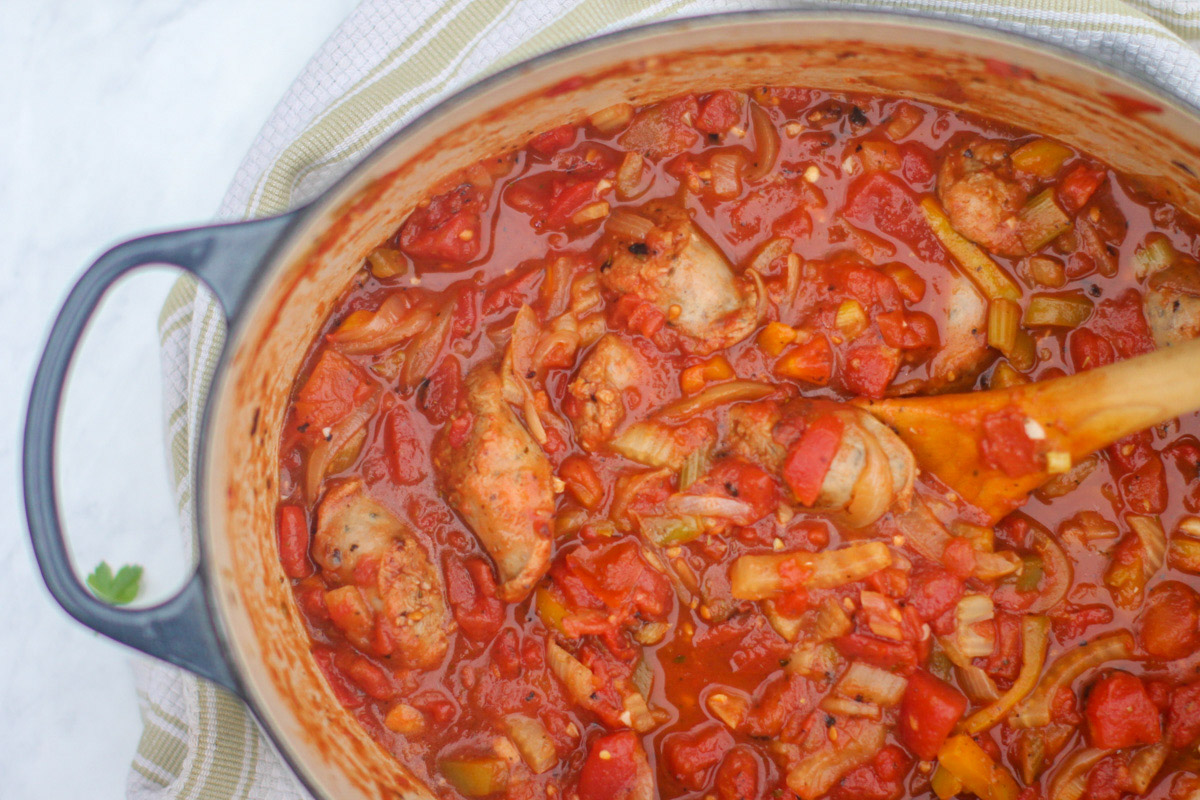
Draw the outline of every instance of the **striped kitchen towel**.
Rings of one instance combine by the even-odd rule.
[[[317,195],[385,137],[440,98],[482,76],[546,50],[613,29],[664,18],[752,8],[790,6],[796,3],[737,0],[613,0],[366,0],[318,52],[271,115],[235,177],[218,215],[223,221],[279,214]],[[139,800],[224,800],[228,798],[304,798],[308,797],[239,700],[221,689],[162,663],[138,662],[138,687],[145,727],[128,782],[129,797]],[[886,7],[949,19],[963,19],[1026,35],[1097,57],[1156,82],[1200,106],[1200,0],[880,0],[844,4],[867,9]],[[183,532],[194,543],[192,481],[203,402],[225,333],[220,310],[210,294],[190,279],[182,279],[169,296],[160,318],[168,448]]]

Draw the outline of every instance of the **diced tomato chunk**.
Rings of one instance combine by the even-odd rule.
[[[784,353],[776,363],[775,372],[781,376],[817,385],[824,385],[829,382],[833,371],[833,351],[826,337],[822,335],[816,335],[807,341],[797,345]]]
[[[1069,350],[1072,364],[1076,372],[1092,369],[1110,364],[1115,361],[1115,356],[1112,346],[1101,336],[1086,328],[1079,328],[1072,331],[1069,340]]]
[[[947,257],[944,250],[930,229],[913,191],[898,178],[888,173],[872,172],[853,182],[848,190],[844,214],[853,223],[900,241],[912,247],[922,260],[934,264],[947,264]]]
[[[431,198],[427,206],[415,209],[401,227],[400,247],[413,258],[462,264],[474,259],[480,252],[483,200],[477,188],[470,184],[463,184],[450,191]]]
[[[943,551],[942,562],[953,575],[964,580],[970,577],[974,572],[976,565],[975,551],[965,539],[956,537],[947,544]]]
[[[1156,658],[1166,660],[1178,659],[1191,655],[1200,650],[1200,593],[1180,581],[1167,581],[1156,586],[1150,592],[1137,622],[1138,637],[1147,653]]]
[[[830,795],[831,800],[893,800],[901,795],[904,785],[904,780],[912,764],[912,759],[901,749],[895,745],[887,745],[870,761],[855,768],[838,781]]]
[[[1087,776],[1085,796],[1090,800],[1121,800],[1132,787],[1126,753],[1115,753],[1100,760],[1090,771]]]
[[[416,431],[407,406],[403,404],[397,404],[388,414],[384,427],[385,447],[388,458],[389,473],[395,482],[402,485],[414,485],[425,478],[424,464],[426,460],[421,442],[417,438]]]
[[[1161,723],[1158,710],[1154,705],[1140,679],[1128,673],[1117,671],[1102,679],[1094,685],[1088,697],[1085,712],[1090,740],[1094,747],[1106,749],[1116,749],[1156,743],[1162,739]]]
[[[897,727],[899,742],[922,760],[932,760],[967,709],[967,698],[952,686],[924,670],[918,669],[909,674],[907,686],[901,702]]]
[[[718,800],[752,800],[759,797],[760,775],[760,766],[752,751],[747,746],[738,746],[730,750],[718,768],[714,781],[714,786]]]
[[[877,314],[875,320],[885,344],[901,350],[917,350],[937,347],[939,343],[939,336],[936,322],[927,313],[897,310]]]
[[[308,437],[315,438],[320,436],[323,429],[334,425],[369,398],[375,388],[362,369],[334,349],[326,348],[322,353],[305,383],[298,392],[295,401],[296,423]]]
[[[528,144],[529,148],[544,156],[551,155],[569,146],[574,142],[576,135],[576,127],[570,124],[564,124],[536,136],[530,140]]]
[[[1200,679],[1176,688],[1171,693],[1167,714],[1167,731],[1168,741],[1171,747],[1181,749],[1189,748],[1200,736]]]
[[[433,424],[442,424],[448,420],[458,405],[463,388],[463,384],[460,363],[457,357],[452,354],[445,357],[418,389],[417,400],[421,409]]]
[[[979,445],[981,458],[988,466],[1002,471],[1012,479],[1037,472],[1040,467],[1036,443],[1026,433],[1024,416],[1014,409],[1010,408],[988,414],[982,421],[983,435]]]
[[[735,94],[728,90],[717,90],[699,102],[699,112],[695,121],[695,127],[702,132],[713,134],[718,134],[726,132],[736,124],[741,117],[741,104]]]
[[[1059,185],[1058,194],[1060,200],[1068,213],[1074,213],[1084,206],[1103,182],[1106,176],[1106,171],[1080,162],[1066,174]]]
[[[487,641],[497,633],[504,619],[504,607],[496,595],[496,585],[491,566],[480,557],[474,556],[463,559],[451,551],[444,560],[444,568],[448,598],[455,618],[465,636],[476,641]]]
[[[876,344],[865,344],[852,347],[844,353],[841,377],[846,389],[850,392],[871,398],[880,398],[897,374],[900,363],[899,353],[890,347]]]
[[[923,621],[931,622],[953,608],[961,597],[964,590],[963,579],[940,567],[917,566],[912,572],[909,583],[910,588],[908,603]]]
[[[578,785],[579,800],[632,800],[646,796],[637,791],[642,788],[649,790],[653,787],[645,785],[652,780],[646,758],[636,734],[631,731],[620,731],[596,738],[589,746],[587,757],[579,774]]]
[[[382,669],[367,659],[349,652],[343,651],[336,654],[334,661],[338,668],[356,685],[369,696],[377,700],[386,700],[395,696],[396,692],[387,675]]]
[[[788,450],[783,467],[783,480],[792,491],[798,502],[810,507],[816,500],[824,480],[840,444],[845,426],[840,418],[831,414],[826,414],[809,421],[800,437]]]
[[[663,740],[662,753],[671,775],[682,784],[693,790],[703,789],[708,783],[709,773],[719,763],[734,744],[732,737],[721,723],[711,722],[687,731],[670,734]]]
[[[294,579],[305,578],[313,573],[313,566],[308,554],[310,537],[304,508],[297,505],[286,505],[280,507],[278,514],[278,530],[280,557],[281,563],[287,576]]]

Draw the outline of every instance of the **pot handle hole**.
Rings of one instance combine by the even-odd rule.
[[[23,455],[23,485],[26,516],[36,560],[49,591],[66,612],[86,626],[113,639],[237,691],[237,683],[225,658],[207,602],[199,569],[193,573],[176,596],[149,608],[116,608],[98,599],[87,589],[73,569],[60,518],[55,475],[55,451],[60,406],[66,377],[86,326],[109,287],[133,269],[154,264],[174,265],[193,274],[214,291],[230,322],[239,315],[261,263],[296,218],[293,214],[267,219],[154,234],[117,245],[97,259],[72,288],[51,330],[34,377],[26,419]]]

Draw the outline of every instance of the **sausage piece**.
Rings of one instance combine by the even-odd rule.
[[[693,224],[687,211],[672,203],[660,201],[646,206],[640,215],[654,226],[641,241],[609,232],[605,249],[609,257],[601,273],[601,283],[608,290],[623,295],[631,295],[655,306],[666,317],[666,325],[680,334],[683,348],[691,353],[706,354],[734,345],[751,335],[759,323],[759,290],[748,276],[737,276],[725,256]]]
[[[638,384],[646,373],[646,365],[638,352],[618,336],[607,334],[599,340],[580,365],[576,379],[567,387],[570,394],[578,401],[577,410],[567,412],[574,424],[576,435],[584,449],[594,451],[611,437],[615,429],[625,418],[626,410],[623,395],[626,390]]]
[[[516,602],[527,596],[549,567],[552,545],[551,523],[555,502],[550,461],[504,399],[501,380],[491,365],[481,364],[470,372],[465,381],[466,393],[458,408],[433,440],[432,461],[440,490],[481,542],[495,564],[500,584],[496,593],[503,601]]]
[[[447,607],[442,577],[408,527],[385,508],[367,495],[361,481],[353,480],[331,489],[320,503],[312,550],[314,558],[326,574],[333,575],[344,585],[357,585],[374,613],[377,627],[384,635],[378,640],[390,643],[390,654],[406,667],[428,670],[440,664],[448,648],[449,634],[456,628]]]

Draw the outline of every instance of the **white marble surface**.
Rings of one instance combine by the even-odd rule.
[[[57,609],[37,576],[26,533],[18,483],[19,439],[31,371],[52,316],[73,280],[104,247],[137,232],[210,220],[236,167],[270,110],[308,58],[354,6],[353,0],[90,0],[0,0],[0,221],[0,610],[0,796],[16,798],[123,798],[126,772],[141,729],[129,666],[133,652],[85,630]],[[63,503],[77,564],[84,573],[102,559],[145,564],[147,599],[165,597],[186,572],[165,475],[155,318],[173,276],[161,273],[136,278],[110,296],[92,329],[71,383],[62,435]]]

